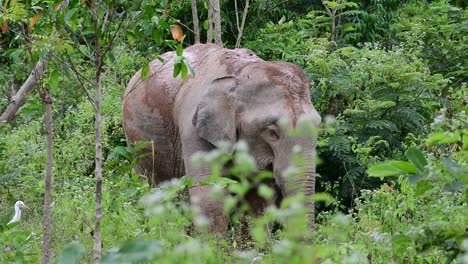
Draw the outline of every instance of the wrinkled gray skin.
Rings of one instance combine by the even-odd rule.
[[[236,142],[242,138],[246,141],[259,169],[273,171],[275,180],[267,183],[278,191],[275,200],[301,191],[310,196],[315,190],[315,163],[313,158],[316,146],[316,138],[295,138],[288,136],[278,123],[281,119],[290,128],[295,127],[298,120],[304,118],[318,126],[321,118],[310,101],[309,86],[302,69],[293,64],[282,62],[267,62],[256,56],[252,51],[245,49],[223,49],[211,44],[199,44],[185,49],[183,55],[188,58],[196,74],[183,81],[180,77],[173,79],[173,66],[174,52],[164,53],[165,64],[157,60],[151,62],[148,77],[144,82],[140,78],[141,70],[129,82],[123,102],[123,123],[128,143],[142,141],[154,141],[154,158],[150,156],[140,162],[140,172],[146,174],[153,186],[172,178],[186,175],[198,182],[211,174],[207,167],[195,168],[190,161],[195,152],[212,150],[222,141]],[[223,214],[223,201],[213,201],[210,195],[211,186],[200,186],[196,185],[188,191],[192,200],[198,198],[202,213],[210,220],[209,228],[212,232],[223,233],[228,230],[228,217]],[[287,167],[294,145],[299,145],[307,161],[306,175],[291,182],[281,176]],[[265,206],[278,201],[263,201],[253,192],[247,195],[255,212],[261,213]],[[314,214],[313,204],[308,202],[307,207],[310,223],[313,224]],[[151,152],[151,148],[145,150]]]

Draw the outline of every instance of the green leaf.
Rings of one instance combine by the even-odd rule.
[[[327,205],[329,205],[336,201],[335,200],[330,194],[326,193],[314,193],[316,194],[312,195],[312,200],[315,202],[323,202]]]
[[[134,152],[134,153],[139,151],[143,149],[148,146],[151,146],[151,141],[138,141],[134,143],[132,147],[132,152]]]
[[[133,32],[129,31],[125,31],[127,32],[125,34],[128,40],[131,44],[134,44],[136,40],[136,38]]]
[[[461,181],[455,181],[455,182],[448,184],[445,185],[443,189],[448,192],[457,192],[461,190],[465,187],[465,184]]]
[[[183,52],[183,46],[182,44],[178,44],[176,51],[176,55],[178,56],[182,56]]]
[[[367,173],[372,177],[385,177],[396,176],[409,173],[412,174],[416,173],[417,171],[416,167],[412,163],[403,161],[388,161],[382,164],[378,164],[371,167],[367,170]]]
[[[417,172],[417,169],[415,165],[409,162],[403,161],[391,161],[390,163],[391,165],[404,171],[407,173],[414,174]]]
[[[420,172],[423,172],[428,163],[423,154],[419,149],[412,147],[405,152],[405,156],[417,167]]]
[[[58,259],[57,263],[62,264],[72,264],[76,263],[76,264],[80,263],[80,260],[82,256],[83,256],[85,252],[82,246],[77,242],[73,242],[65,247],[58,257]]]
[[[324,4],[331,9],[335,9],[338,5],[338,4],[337,2],[327,1],[323,1]]]
[[[49,84],[50,90],[54,93],[58,91],[60,78],[61,77],[59,72],[55,70],[54,70],[50,73],[49,78]]]
[[[84,55],[87,57],[90,57],[90,53],[89,48],[85,45],[81,45],[80,44],[79,49],[82,53]]]
[[[71,9],[65,14],[64,19],[64,20],[66,23],[70,21],[75,13],[76,12],[79,10],[77,8],[73,8]]]
[[[441,144],[449,144],[458,142],[460,139],[460,132],[456,132],[452,133],[446,132],[448,133],[432,133],[428,135],[427,143],[428,145]]]
[[[189,74],[194,77],[195,76],[195,72],[191,65],[187,63],[186,64],[186,65],[189,71]]]
[[[433,187],[430,181],[426,180],[421,180],[423,181],[419,181],[416,185],[415,194],[419,196],[420,195],[424,194],[425,192],[429,190]]]
[[[236,207],[237,203],[237,199],[231,196],[229,197],[227,197],[224,201],[224,211],[227,213],[229,213]]]
[[[173,76],[175,79],[178,76],[181,71],[181,66],[180,62],[174,65]]]
[[[111,51],[110,51],[106,53],[106,56],[109,61],[111,64],[115,62],[116,59],[114,53]]]
[[[157,16],[153,16],[152,19],[152,20],[157,26],[159,23],[159,17]]]
[[[468,135],[463,135],[462,138],[462,150],[468,150]]]
[[[274,193],[274,192],[271,188],[264,184],[260,184],[259,189],[258,187],[258,192],[259,196],[267,200],[271,199],[273,197]]]
[[[154,39],[156,44],[158,45],[162,45],[162,44],[164,40],[163,32],[160,28],[156,28],[153,33],[153,39]]]
[[[143,66],[141,73],[141,80],[146,80],[148,76],[149,68],[149,62],[146,62]]]
[[[181,74],[182,80],[186,80],[188,76],[188,70],[186,65],[183,60],[182,62],[181,60]]]
[[[127,147],[122,146],[118,146],[114,149],[114,153],[115,153],[125,158],[130,161],[132,158],[131,152],[129,151]]]
[[[117,252],[124,256],[127,261],[135,262],[148,261],[154,259],[154,257],[163,252],[163,248],[162,244],[158,241],[145,239],[139,239],[128,242]]]
[[[459,176],[464,174],[465,172],[465,171],[462,166],[461,166],[455,161],[449,158],[445,157],[441,157],[441,160],[444,165],[449,172],[454,176]]]
[[[411,240],[408,236],[400,234],[396,234],[398,235],[393,236],[392,241],[393,249],[397,251],[398,254],[402,254],[407,251],[407,249],[411,244]]]
[[[23,54],[24,50],[22,49],[14,49],[9,55],[13,60],[15,62],[19,62],[19,57]]]
[[[262,245],[266,243],[267,236],[266,231],[264,226],[257,226],[253,228],[251,232],[252,232],[252,236],[256,242]]]

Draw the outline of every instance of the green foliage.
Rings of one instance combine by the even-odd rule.
[[[451,79],[454,85],[458,87],[468,80],[468,20],[468,9],[457,7],[450,4],[445,1],[434,1],[428,4],[415,3],[407,6],[403,11],[399,21],[391,26],[396,37],[396,41],[402,42],[426,62],[432,72],[442,74],[447,78]]]
[[[264,37],[247,44],[266,58],[291,61],[302,65],[313,83],[311,91],[313,104],[326,119],[329,114],[336,125],[323,133],[319,142],[320,155],[324,162],[319,171],[325,182],[321,181],[322,188],[329,188],[336,181],[341,181],[338,195],[346,204],[350,204],[361,188],[376,186],[377,180],[366,179],[365,169],[369,163],[381,160],[385,157],[400,158],[407,136],[426,133],[434,111],[440,107],[439,94],[446,88],[449,81],[439,74],[431,75],[426,65],[415,55],[406,53],[404,48],[383,49],[378,45],[366,45],[360,49],[352,47],[339,48],[332,42],[311,36],[308,27],[314,28],[313,17],[296,22],[289,22],[277,25],[271,24],[263,30]],[[276,38],[281,39],[271,48],[260,44],[272,41]]]
[[[273,263],[464,263],[468,257],[468,236],[466,228],[468,138],[467,125],[467,10],[462,1],[397,1],[393,0],[317,1],[293,0],[283,1],[251,0],[243,42],[264,59],[291,61],[303,67],[311,81],[312,101],[323,117],[324,124],[319,137],[318,193],[312,197],[318,210],[315,229],[311,232],[305,225],[304,197],[300,195],[268,207],[262,216],[252,215],[245,196],[251,191],[268,200],[275,191],[262,181],[272,177],[271,173],[258,173],[245,145],[239,143],[232,157],[224,149],[198,156],[198,161],[208,163],[214,174],[202,184],[213,184],[219,196],[224,187],[231,193],[224,201],[224,207],[233,222],[226,241],[206,232],[207,221],[194,204],[188,203],[186,190],[194,183],[186,178],[176,179],[151,190],[144,177],[131,170],[143,156],[138,152],[149,143],[140,141],[130,149],[126,144],[121,122],[121,98],[127,82],[138,68],[142,68],[143,79],[150,74],[149,61],[168,49],[176,51],[177,61],[173,74],[184,79],[194,72],[182,49],[185,44],[170,40],[170,25],[177,22],[191,26],[190,1],[105,2],[107,10],[112,10],[106,30],[98,29],[101,44],[118,43],[108,49],[104,59],[103,150],[105,156],[102,229],[104,241],[103,263]],[[1,1],[0,27],[7,19],[9,30],[0,34],[0,109],[4,110],[9,101],[8,90],[19,88],[31,71],[31,66],[49,50],[55,51],[41,85],[50,87],[54,98],[55,168],[52,246],[56,263],[92,263],[92,238],[94,215],[94,110],[83,88],[93,89],[89,82],[95,77],[93,44],[95,40],[87,2],[73,0],[65,10],[56,10],[52,2],[34,1],[25,5],[19,1]],[[36,263],[40,260],[43,183],[45,152],[41,100],[33,93],[14,122],[0,128],[0,263]],[[227,46],[233,45],[237,36],[233,1],[222,1],[223,38]],[[24,200],[33,210],[24,212],[20,223],[5,226],[15,201]],[[201,25],[206,19],[206,10],[198,0]],[[33,29],[29,27],[30,20],[38,13],[42,14]],[[247,227],[250,241],[243,241],[239,232]],[[187,43],[191,40],[191,32],[184,27]],[[98,17],[103,22],[106,14],[103,7]],[[335,15],[327,13],[324,4],[332,11]],[[221,177],[227,170],[231,178]],[[238,1],[240,10],[246,1]]]

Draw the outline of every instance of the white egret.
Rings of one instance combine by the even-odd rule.
[[[7,225],[13,223],[20,221],[21,217],[21,210],[22,208],[26,208],[29,209],[24,203],[23,201],[18,201],[15,203],[14,210],[15,208],[15,213],[13,217],[8,223]]]

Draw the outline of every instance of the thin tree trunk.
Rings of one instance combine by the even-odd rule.
[[[102,115],[101,110],[101,79],[100,72],[96,72],[96,83],[95,104],[96,108],[95,117],[95,176],[96,180],[95,201],[95,217],[94,240],[94,257],[95,263],[100,263],[102,252],[102,237],[100,225],[101,225],[102,213],[102,155],[101,132]]]
[[[0,127],[7,123],[11,122],[15,117],[19,109],[25,104],[26,98],[31,92],[35,87],[43,75],[45,70],[45,67],[50,57],[50,52],[44,58],[37,62],[31,73],[25,82],[18,91],[11,99],[10,103],[0,117]]]
[[[199,23],[197,7],[197,0],[191,0],[191,4],[193,21],[194,39],[195,44],[200,43],[200,34]]]
[[[208,15],[207,19],[208,23],[207,36],[207,43],[212,43],[213,37],[213,10],[211,0],[209,0],[208,3]]]
[[[215,35],[215,44],[221,47],[223,46],[222,39],[221,21],[220,4],[220,0],[212,0],[213,16],[214,27]]]
[[[336,9],[330,9],[325,2],[325,1],[322,0],[322,3],[331,19],[331,32],[330,39],[331,41],[335,41],[336,39],[336,34],[337,36],[336,29]]]
[[[243,32],[245,25],[247,15],[249,7],[249,0],[246,0],[246,1],[243,13],[242,21],[240,26],[240,28],[238,24],[238,35],[236,42],[236,46],[234,47],[238,48],[240,47],[240,43],[242,38]],[[236,19],[237,17],[237,15],[236,13]],[[237,23],[238,23],[238,19],[237,19]],[[236,5],[237,7],[237,4]],[[237,13],[237,10],[236,11]]]
[[[94,100],[95,108],[95,178],[96,182],[95,199],[95,224],[93,236],[94,240],[94,244],[93,248],[94,254],[94,262],[97,264],[101,263],[102,249],[101,220],[103,216],[102,207],[102,156],[101,129],[102,118],[101,107],[102,83],[101,74],[102,64],[100,40],[99,35],[99,20],[98,13],[100,4],[98,0],[93,3],[93,18],[95,34],[95,96]]]
[[[43,249],[42,264],[49,264],[51,257],[51,251],[50,247],[51,241],[51,211],[52,193],[53,171],[53,123],[52,102],[52,98],[49,89],[45,89],[41,92],[41,96],[45,109],[44,121],[46,134],[46,146],[47,152],[45,182],[44,207],[43,224]]]

